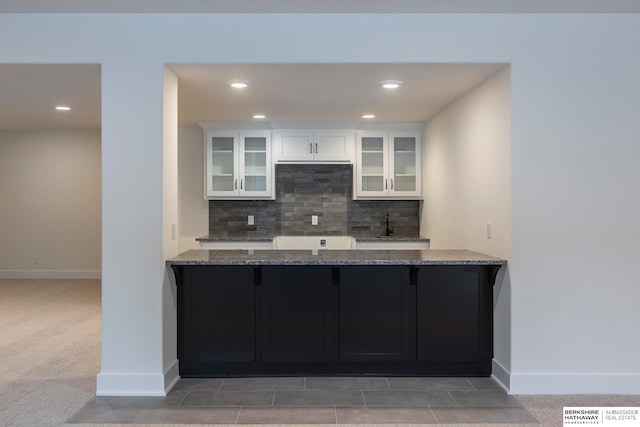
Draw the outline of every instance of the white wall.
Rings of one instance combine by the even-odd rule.
[[[429,237],[431,249],[447,249],[464,248],[511,260],[511,136],[510,105],[510,68],[505,67],[427,122],[425,131],[424,170],[423,178],[424,200],[421,222],[421,234]],[[510,286],[508,271],[503,267],[494,287],[494,361],[494,374],[509,385],[504,373],[511,369]],[[491,238],[487,239],[487,224],[491,224]]]
[[[505,15],[338,15],[225,15],[203,14],[179,15],[68,15],[14,14],[0,16],[0,40],[13,40],[0,45],[0,61],[15,63],[98,63],[102,64],[103,196],[103,358],[97,393],[164,393],[163,342],[176,337],[163,336],[163,303],[162,104],[163,69],[166,63],[196,63],[475,62],[511,63],[512,186],[511,323],[511,390],[515,392],[640,393],[639,341],[635,339],[640,321],[640,293],[635,266],[640,229],[640,199],[634,196],[640,186],[637,161],[640,156],[640,103],[640,56],[635,55],[640,38],[640,15]]]
[[[0,131],[0,278],[99,278],[101,266],[101,200],[101,142],[99,130],[49,131]]]
[[[198,126],[186,126],[178,128],[178,170],[179,200],[179,225],[180,231],[179,252],[199,248],[198,242],[194,239],[207,235],[209,231],[209,216],[208,201],[204,199],[204,130]]]

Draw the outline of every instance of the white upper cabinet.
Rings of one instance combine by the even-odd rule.
[[[274,199],[271,145],[271,131],[210,131],[206,133],[205,150],[205,199],[233,199],[237,198],[254,199]]]
[[[356,199],[384,199],[388,198],[403,199],[422,199],[421,182],[421,143],[420,132],[397,132],[363,131],[357,133],[355,179],[354,191]]]
[[[274,134],[274,161],[324,162],[352,162],[353,158],[354,142],[354,132],[350,130],[316,130],[300,129],[298,130],[276,130]]]

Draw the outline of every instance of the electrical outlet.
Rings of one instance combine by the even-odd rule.
[[[254,215],[248,215],[248,225],[254,225],[255,223]]]
[[[486,233],[487,239],[491,239],[492,235],[492,230],[491,223],[487,223],[486,226]]]
[[[311,224],[315,226],[316,225],[318,225],[318,216],[316,215],[312,215]]]
[[[172,240],[176,240],[176,225],[177,224],[173,223],[171,225],[171,236]]]

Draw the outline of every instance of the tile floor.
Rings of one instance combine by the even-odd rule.
[[[72,417],[67,423],[178,424],[384,424],[393,423],[446,424],[503,423],[522,424],[539,422],[514,397],[509,395],[491,378],[343,377],[269,377],[265,378],[240,378],[182,379],[167,397],[96,397]]]

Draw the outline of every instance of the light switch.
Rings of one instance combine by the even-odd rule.
[[[255,223],[254,219],[254,215],[248,215],[248,225],[254,225]]]
[[[486,226],[486,233],[487,239],[491,239],[492,234],[492,230],[491,223],[487,223]]]
[[[318,216],[316,215],[312,215],[312,217],[311,222],[313,226],[318,225]]]
[[[176,240],[176,225],[177,224],[173,223],[171,225],[171,238],[172,240]]]

